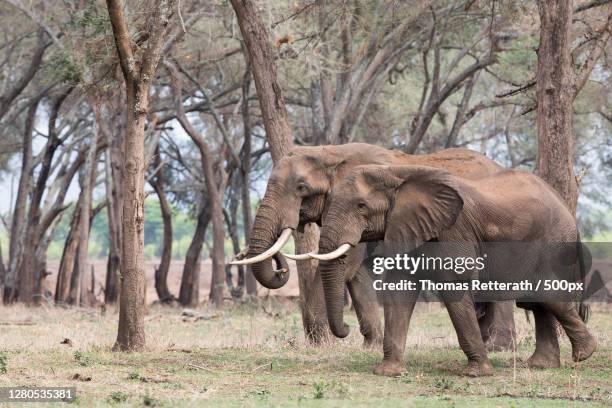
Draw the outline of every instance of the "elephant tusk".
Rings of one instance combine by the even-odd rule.
[[[329,253],[325,254],[319,254],[309,253],[310,257],[320,260],[332,260],[338,258],[346,253],[351,247],[351,245],[347,243],[346,243],[344,244],[343,244],[335,250]]]
[[[294,254],[292,254],[282,253],[282,255],[289,259],[295,260],[298,261],[307,260],[311,259],[311,255],[314,253]]]
[[[273,246],[264,252],[251,258],[239,260],[236,260],[229,262],[232,265],[246,265],[260,262],[265,260],[271,257],[275,254],[286,244],[290,237],[292,232],[291,228],[287,228],[282,231],[280,236]]]

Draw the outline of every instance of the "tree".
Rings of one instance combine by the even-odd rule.
[[[538,51],[538,65],[536,78],[538,147],[537,172],[545,180],[562,196],[571,212],[575,215],[578,196],[578,186],[573,167],[573,153],[574,142],[572,126],[573,106],[574,100],[588,79],[610,36],[612,13],[608,15],[606,23],[598,32],[590,52],[578,72],[574,72],[571,47],[572,39],[573,5],[572,0],[539,0],[538,5],[540,17],[540,41]]]
[[[202,169],[204,176],[206,191],[211,208],[211,215],[213,230],[213,247],[211,257],[213,262],[210,295],[210,299],[216,308],[221,308],[223,304],[224,270],[224,254],[225,236],[223,224],[222,196],[223,186],[223,180],[221,189],[217,184],[213,166],[215,162],[212,152],[206,140],[195,128],[187,118],[183,104],[181,83],[178,71],[170,64],[174,92],[176,103],[177,119],[185,131],[196,145],[200,153]]]
[[[145,278],[144,273],[144,182],[145,168],[144,145],[145,127],[149,101],[149,88],[152,82],[169,29],[169,19],[174,9],[175,2],[171,0],[158,0],[151,4],[146,18],[147,46],[141,46],[142,54],[139,59],[134,50],[123,8],[123,2],[119,0],[107,0],[107,6],[120,65],[125,83],[126,95],[126,131],[124,143],[123,191],[122,242],[120,300],[119,323],[117,339],[113,349],[120,351],[139,351],[145,348],[144,313]]]
[[[175,297],[169,292],[167,280],[172,254],[172,210],[165,193],[164,187],[165,181],[163,164],[158,143],[152,164],[153,164],[155,174],[148,180],[158,197],[163,224],[163,232],[162,253],[159,266],[155,269],[155,287],[159,300],[163,303],[172,301]]]
[[[292,132],[289,123],[285,103],[277,76],[273,52],[268,38],[268,32],[258,15],[253,1],[230,0],[235,11],[242,34],[248,53],[248,57],[256,87],[268,143],[273,161],[276,163],[289,152],[293,144]],[[306,290],[314,285],[321,286],[320,279],[316,279],[316,262],[312,260],[298,262],[298,278],[300,282],[300,300],[303,324],[308,338],[322,338],[327,332],[324,314],[318,308],[311,308],[310,305],[320,306],[325,303],[322,297],[323,290]],[[318,227],[312,224],[309,228],[305,228],[303,233],[295,233],[296,247],[303,253],[316,250],[318,239]],[[314,324],[314,320],[323,320]],[[313,319],[314,315],[320,319]]]

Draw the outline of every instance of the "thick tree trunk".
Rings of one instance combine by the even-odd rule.
[[[150,6],[150,11],[146,19],[146,26],[149,30],[146,49],[142,53],[140,62],[136,59],[124,13],[124,6],[120,0],[106,0],[118,56],[125,83],[126,93],[126,134],[124,142],[125,157],[123,163],[122,237],[119,325],[117,339],[113,349],[117,351],[141,351],[145,346],[144,315],[145,311],[144,238],[144,182],[145,168],[144,145],[146,116],[149,102],[149,89],[156,70],[168,31],[169,17],[175,10],[174,1],[170,0],[156,2]]]
[[[172,253],[172,241],[173,237],[172,228],[172,210],[166,196],[164,189],[164,183],[163,168],[161,168],[161,160],[159,146],[158,144],[153,163],[154,168],[157,169],[157,173],[150,182],[156,193],[159,200],[163,226],[163,233],[162,252],[159,266],[155,269],[155,288],[159,299],[161,303],[173,301],[174,297],[169,290],[167,281]]]
[[[261,109],[267,138],[274,163],[276,163],[289,152],[293,144],[293,138],[283,97],[277,75],[273,50],[270,45],[268,32],[258,15],[255,2],[248,0],[231,0],[248,51],[249,59]],[[310,292],[311,284],[315,279],[315,271],[308,262],[299,262],[298,267],[298,277],[301,289],[300,296],[303,316],[309,316],[317,311],[305,309],[308,305],[312,304],[311,299],[317,298],[317,293]],[[303,234],[294,234],[296,245],[302,251],[315,251],[317,247],[318,227],[314,224]],[[309,332],[318,332],[318,328],[308,326],[309,319],[304,321],[306,335],[310,337]]]
[[[537,172],[545,180],[562,196],[571,212],[575,215],[577,200],[577,185],[573,169],[572,107],[574,96],[574,76],[571,57],[571,36],[573,5],[572,0],[540,0],[538,4],[540,17],[540,42],[538,50],[537,95],[538,156],[537,165]]]
[[[144,320],[145,284],[144,255],[144,142],[145,110],[140,110],[147,99],[146,91],[138,93],[129,83],[127,87],[127,131],[125,139],[125,159],[123,169],[123,209],[121,226],[122,230],[122,250],[121,263],[119,329],[116,343],[113,349],[131,351],[142,350],[145,345]]]
[[[51,117],[49,121],[49,134],[42,154],[42,158],[37,178],[32,191],[28,212],[25,237],[25,241],[29,249],[29,253],[24,255],[18,273],[18,300],[27,304],[39,303],[40,298],[36,292],[38,277],[37,263],[36,254],[40,243],[49,225],[42,225],[41,204],[47,184],[48,179],[52,171],[53,158],[60,143],[56,127],[56,123],[60,107],[69,93],[69,91],[59,96],[55,101],[53,105]]]
[[[283,157],[290,149],[292,145],[292,133],[289,123],[284,100],[277,75],[274,54],[270,45],[268,32],[258,14],[255,2],[251,0],[231,0],[249,55],[249,60],[256,86],[260,106],[266,131],[266,137],[269,143],[272,158],[275,163]]]
[[[179,294],[179,303],[185,306],[196,306],[199,301],[199,286],[200,260],[202,249],[206,234],[206,230],[211,218],[211,212],[209,202],[203,202],[199,212],[194,236],[186,254],[186,257],[181,282]]]
[[[30,107],[27,114],[23,138],[21,171],[15,206],[12,217],[11,224],[8,261],[8,269],[5,282],[3,299],[5,304],[13,301],[16,295],[17,273],[20,266],[20,261],[22,253],[25,236],[26,215],[28,191],[31,181],[32,176],[31,172],[32,150],[32,133],[37,109],[39,104],[39,100],[35,100]]]

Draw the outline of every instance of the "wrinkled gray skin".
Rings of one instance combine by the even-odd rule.
[[[503,168],[482,155],[466,149],[450,149],[427,155],[410,155],[367,144],[353,143],[333,146],[296,147],[275,165],[268,181],[267,189],[256,215],[250,238],[248,258],[260,254],[272,246],[284,228],[298,229],[311,222],[320,223],[324,210],[328,203],[328,194],[336,180],[342,180],[354,166],[369,164],[396,164],[425,165],[447,169],[451,173],[470,178],[479,178],[499,171]],[[379,342],[382,337],[380,318],[372,306],[377,304],[376,294],[372,287],[372,277],[359,267],[362,258],[356,252],[347,256],[351,266],[345,268],[343,281],[347,283],[360,324],[360,328],[367,344]],[[312,343],[318,343],[326,334],[326,316],[320,279],[315,275],[315,287],[309,293],[312,299],[305,299],[311,303],[306,309],[311,313],[303,317],[306,336]],[[486,315],[496,317],[485,322],[483,333],[486,339],[495,326],[504,329],[503,335],[497,337],[501,348],[506,347],[514,332],[514,324],[511,304],[489,304]],[[264,287],[274,289],[282,287],[289,278],[289,273],[279,273],[273,268],[271,259],[251,266],[255,277]],[[490,342],[495,345],[495,338]],[[506,317],[502,321],[499,316]]]
[[[402,243],[407,251],[429,241],[472,243],[470,256],[475,256],[478,242],[577,242],[579,239],[575,221],[562,200],[544,181],[530,173],[515,171],[505,171],[473,181],[453,176],[443,170],[422,166],[361,166],[356,168],[342,181],[335,185],[330,198],[330,207],[324,218],[320,238],[320,253],[331,252],[343,244],[357,245],[360,241],[383,240],[388,243]],[[573,303],[557,302],[544,302],[518,305],[533,310],[536,323],[536,350],[527,362],[532,367],[560,367],[559,348],[554,322],[556,318],[565,330],[572,344],[574,361],[583,361],[595,351],[596,344]],[[465,373],[471,376],[490,375],[492,370],[479,329],[470,291],[441,293],[456,331],[460,346],[468,358],[468,366]],[[404,370],[403,356],[409,320],[415,303],[406,299],[409,294],[399,292],[384,301],[385,316],[384,361],[374,369],[376,374],[396,375]],[[345,260],[341,258],[320,263],[330,329],[338,338],[348,335],[348,327],[343,320],[342,295],[342,266]],[[545,260],[537,258],[523,261],[530,269]]]

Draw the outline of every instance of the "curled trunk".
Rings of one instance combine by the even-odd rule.
[[[281,228],[280,223],[280,215],[277,208],[282,208],[276,203],[279,201],[272,198],[268,192],[264,198],[256,215],[249,241],[249,251],[247,259],[262,253],[271,247],[276,241],[280,233]],[[277,263],[278,269],[273,268],[272,258],[251,265],[252,271],[254,276],[260,284],[269,289],[277,289],[285,285],[289,278],[288,267],[286,272],[278,272],[286,267],[287,263],[283,256],[278,253],[273,257]]]

